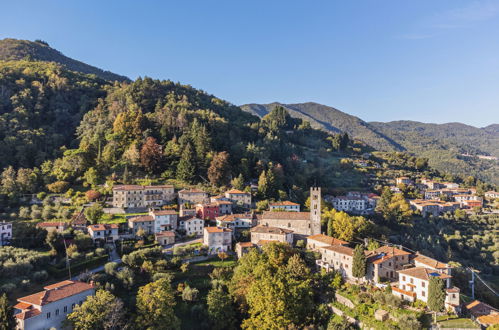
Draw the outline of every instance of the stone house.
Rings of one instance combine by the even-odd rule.
[[[202,204],[207,203],[209,200],[208,193],[204,191],[199,189],[194,188],[192,189],[184,189],[179,191],[178,194],[178,204],[180,205],[191,204],[189,205]]]
[[[185,235],[189,236],[196,235],[194,236],[199,236],[203,235],[203,230],[205,221],[195,216],[185,216],[179,218],[179,226],[178,228],[185,231]]]
[[[146,208],[154,206],[160,206],[169,203],[175,198],[175,194],[173,185],[159,185],[153,186],[131,185],[121,185],[113,187],[113,199],[112,203],[113,207],[124,208]]]
[[[279,202],[271,203],[269,205],[269,209],[270,211],[274,211],[281,210],[291,212],[300,212],[300,204],[291,202],[292,201],[281,201],[283,202]]]
[[[251,194],[237,189],[232,189],[225,192],[225,197],[234,204],[246,208],[251,208]]]
[[[155,239],[158,244],[162,246],[166,246],[169,245],[174,244],[175,240],[175,233],[172,231],[163,231],[161,232],[155,233]]]
[[[307,243],[306,248],[312,250],[317,251],[322,247],[330,246],[335,245],[348,245],[348,242],[341,240],[322,234],[318,234],[316,235],[312,235],[307,237]]]
[[[119,239],[119,226],[116,224],[98,224],[94,225],[89,225],[87,228],[88,233],[95,243],[97,241],[102,241],[106,243],[111,243]]]
[[[283,243],[293,244],[293,231],[291,230],[274,227],[266,226],[259,225],[259,226],[254,227],[250,230],[251,236],[251,243],[256,245],[260,245],[265,242],[271,241],[275,241]]]

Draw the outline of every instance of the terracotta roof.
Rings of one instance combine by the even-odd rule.
[[[493,313],[498,313],[499,311],[495,308],[489,305],[478,300],[476,300],[472,302],[465,306],[465,308],[469,310],[472,315],[476,316],[483,315],[487,315]]]
[[[460,291],[461,290],[457,287],[450,287],[452,288],[448,288],[445,290],[449,293],[459,293]]]
[[[26,311],[15,315],[16,318],[22,320],[28,319],[30,318],[41,314],[41,311],[37,309],[31,309]]]
[[[414,261],[422,263],[432,268],[439,269],[444,269],[451,268],[450,266],[444,263],[438,261],[429,257],[422,255],[418,254],[414,259]]]
[[[174,188],[174,186],[172,185],[148,185],[144,187],[147,189],[162,188]]]
[[[213,203],[219,205],[225,205],[223,204],[227,205],[231,205],[233,203],[229,201],[225,201],[221,200],[223,201],[217,201]]]
[[[74,282],[70,280],[66,280],[64,281],[63,281],[49,285],[42,287],[46,290],[49,290],[61,287],[67,285],[71,284]]]
[[[144,187],[140,185],[118,185],[113,187],[113,190],[140,190],[144,189]]]
[[[56,227],[61,226],[66,227],[67,225],[67,223],[63,222],[41,222],[36,225],[39,227],[43,227],[41,228],[50,227]]]
[[[346,246],[340,245],[334,245],[330,246],[320,248],[336,252],[340,254],[351,256],[353,256],[354,249],[351,248]]]
[[[116,224],[98,224],[94,225],[91,225],[87,227],[88,230],[97,231],[103,231],[113,229],[117,229],[120,227]]]
[[[238,245],[243,248],[253,247],[254,245],[253,243],[249,242],[239,242],[235,245]]]
[[[331,245],[344,245],[348,244],[348,242],[341,240],[322,234],[318,234],[310,236],[309,237],[308,235],[307,240],[313,240],[317,241]]]
[[[284,229],[276,227],[272,227],[268,226],[259,225],[250,229],[250,232],[260,233],[264,233],[279,234],[281,235],[293,233],[293,231],[292,230]]]
[[[410,268],[403,270],[399,270],[398,273],[413,277],[420,279],[429,281],[431,275],[432,276],[438,277],[442,279],[452,278],[449,275],[436,272],[436,271],[423,267],[412,267],[414,268]]]
[[[74,214],[71,219],[71,224],[74,225],[85,225],[87,224],[87,220],[83,209],[79,212]]]
[[[245,214],[229,214],[217,217],[216,216],[216,220],[226,222],[230,222],[234,221],[238,219],[252,219],[253,217],[253,215],[249,213]]]
[[[158,237],[175,237],[175,233],[172,231],[161,231],[163,232],[156,233],[155,236]]]
[[[33,306],[31,305],[33,304],[28,303],[20,302],[19,303],[13,306],[13,308],[17,309],[21,309],[22,310],[27,309]]]
[[[129,222],[141,222],[154,221],[154,217],[150,215],[141,215],[143,216],[139,216],[133,217],[128,219]]]
[[[179,213],[174,210],[154,210],[150,212],[154,215],[175,215]]]
[[[94,288],[94,286],[83,282],[75,281],[64,281],[47,287],[50,289],[27,296],[16,299],[20,302],[30,303],[34,305],[45,305],[80,293]]]
[[[261,219],[292,220],[310,220],[310,212],[280,212],[264,211]]]
[[[229,190],[225,193],[228,194],[248,194],[249,196],[249,193],[236,189],[233,189]]]
[[[187,221],[196,220],[200,220],[204,221],[204,220],[199,218],[194,215],[189,215],[185,216],[179,217],[179,221],[185,221],[183,222]]]
[[[283,202],[279,202],[271,203],[270,206],[299,206],[300,204],[289,201],[281,201]]]
[[[209,233],[217,233],[228,232],[232,232],[232,230],[227,228],[213,227],[205,227],[204,229]]]
[[[477,318],[477,320],[480,324],[489,326],[490,325],[494,325],[499,324],[499,314],[497,313],[494,314],[484,315]]]

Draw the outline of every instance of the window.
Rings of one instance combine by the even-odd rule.
[[[392,266],[391,262],[389,262],[388,265],[390,268]]]
[[[412,284],[414,284],[414,280],[412,277],[410,280],[411,285]]]
[[[64,310],[63,308],[64,313],[67,313],[67,306],[64,306]]]
[[[425,291],[422,291],[422,296],[425,297]]]
[[[55,314],[57,317],[59,314],[59,309],[56,309]]]
[[[75,306],[75,304],[74,302],[71,306],[72,311],[73,310]]]
[[[405,281],[406,279],[406,277],[404,276],[402,276],[402,280]]]
[[[422,282],[422,286],[424,289],[425,285],[425,282]]]
[[[46,318],[49,319],[51,318],[51,314],[49,311],[46,315]]]

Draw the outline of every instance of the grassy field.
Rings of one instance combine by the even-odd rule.
[[[437,317],[437,322],[441,329],[442,328],[462,328],[479,329],[480,327],[474,323],[471,319],[465,318],[460,318],[456,316],[449,316],[451,317],[444,316],[441,316]]]
[[[149,213],[145,212],[142,212],[144,213],[137,213],[117,214],[112,214],[114,215],[108,214],[104,214],[98,222],[98,223],[107,224],[115,224],[126,223],[126,217],[133,216],[147,215]]]

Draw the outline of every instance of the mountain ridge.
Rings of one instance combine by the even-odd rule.
[[[64,66],[68,69],[86,74],[93,74],[103,79],[110,81],[117,81],[122,82],[131,80],[127,77],[110,72],[71,58],[66,56],[59,51],[50,47],[45,41],[32,41],[9,38],[0,39],[0,61],[11,61],[26,60],[35,61],[54,62]]]

